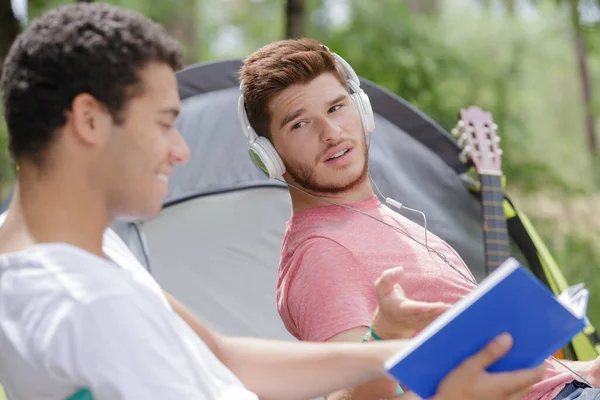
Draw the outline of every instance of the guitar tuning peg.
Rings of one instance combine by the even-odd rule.
[[[495,123],[493,123],[492,126],[493,130],[497,131],[498,129],[498,125]]]
[[[459,131],[458,128],[454,128],[451,130],[451,134],[456,137],[459,135]]]
[[[497,152],[498,155],[502,155],[503,154],[503,150],[502,149],[498,149]]]
[[[466,133],[463,133],[458,140],[457,144],[458,144],[459,147],[463,147],[464,144],[467,139],[467,137]]]
[[[496,143],[500,143],[501,142],[501,138],[498,136],[497,135],[494,139]]]
[[[466,164],[468,161],[468,154],[470,150],[470,147],[468,146],[467,145],[459,155],[459,159],[461,162]]]
[[[459,126],[457,127],[461,127],[461,129],[464,125],[464,121],[463,120],[459,120],[457,124]]]

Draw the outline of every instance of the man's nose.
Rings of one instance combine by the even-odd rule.
[[[337,142],[341,136],[342,130],[334,121],[328,118],[323,118],[323,124],[321,134],[321,139],[325,142]]]
[[[182,135],[177,130],[174,141],[171,146],[170,155],[170,161],[176,164],[184,164],[188,162],[190,157],[190,151],[188,146]]]

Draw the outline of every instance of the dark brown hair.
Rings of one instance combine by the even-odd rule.
[[[243,86],[243,92],[245,107],[249,122],[258,135],[271,138],[269,127],[271,122],[268,104],[271,99],[286,88],[294,84],[307,84],[317,77],[324,73],[333,73],[339,80],[342,85],[347,88],[346,78],[344,70],[336,61],[332,53],[318,42],[307,38],[278,41],[267,45],[252,53],[244,62],[240,72],[240,80]]]

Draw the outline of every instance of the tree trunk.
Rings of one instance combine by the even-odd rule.
[[[582,89],[585,111],[585,124],[587,133],[589,150],[592,155],[596,156],[598,152],[597,132],[596,132],[594,115],[592,105],[592,83],[590,77],[587,59],[587,53],[584,38],[579,34],[575,39],[575,45],[577,54],[579,71]]]
[[[12,10],[11,0],[0,0],[0,74],[1,76],[4,59],[8,53],[13,42],[18,35],[20,31],[19,23]]]
[[[405,0],[405,3],[411,11],[417,14],[438,14],[440,10],[439,0]]]
[[[506,10],[508,14],[508,15],[513,16],[515,15],[515,0],[506,0],[505,2]]]
[[[587,137],[588,149],[593,158],[595,163],[598,152],[598,144],[592,102],[592,82],[590,77],[586,45],[586,39],[580,25],[578,7],[578,1],[571,0],[571,17],[574,35],[573,41],[577,58],[581,86],[584,106],[584,114],[586,131]]]
[[[286,0],[286,38],[296,38],[301,37],[305,35],[305,0]]]

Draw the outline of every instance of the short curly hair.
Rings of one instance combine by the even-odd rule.
[[[30,25],[14,42],[5,60],[1,81],[4,111],[9,133],[9,150],[14,160],[18,161],[25,157],[41,165],[44,152],[52,140],[55,131],[64,125],[73,100],[78,94],[89,93],[105,106],[117,124],[122,123],[125,109],[130,99],[138,93],[140,81],[139,71],[150,62],[165,63],[175,70],[182,68],[182,49],[178,42],[169,36],[160,25],[133,11],[101,3],[88,3],[78,2],[50,10]]]
[[[344,87],[348,90],[345,73],[341,65],[337,63],[332,53],[317,41],[309,38],[297,38],[277,41],[264,46],[247,57],[244,61],[239,73],[243,91],[244,103],[249,122],[258,135],[271,139],[271,134],[269,129],[271,118],[268,107],[269,101],[283,90],[294,84],[306,84],[324,73],[332,73]]]

